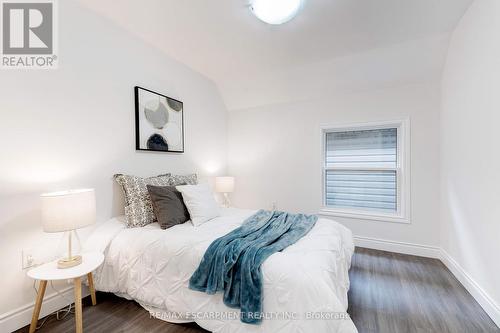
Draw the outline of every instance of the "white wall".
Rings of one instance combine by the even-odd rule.
[[[498,128],[500,121],[500,0],[476,0],[463,18],[452,37],[442,83],[443,102],[441,123],[442,187],[442,245],[444,249],[485,293],[490,299],[482,304],[496,322],[500,324],[500,240],[500,152],[499,148],[500,132]]]
[[[366,91],[409,84],[436,82],[440,80],[449,40],[449,34],[439,34],[420,39],[412,40],[380,48],[372,49],[359,53],[289,68],[247,75],[244,80],[229,81],[227,85],[218,85],[229,110],[249,109],[260,106],[314,100],[330,95],[355,91]]]
[[[362,123],[411,118],[411,172],[412,224],[406,224],[335,218],[347,226],[358,236],[435,246],[439,244],[439,192],[439,132],[440,87],[438,83],[411,85],[364,92],[325,96],[307,101],[273,105],[230,112],[228,140],[229,144],[228,167],[230,173],[236,176],[236,191],[233,196],[233,201],[236,206],[270,207],[275,201],[279,209],[317,213],[321,207],[322,175],[320,124]]]
[[[96,189],[99,222],[122,212],[121,192],[113,185],[112,174],[120,172],[141,175],[153,175],[163,172],[187,173],[196,171],[205,176],[225,173],[227,132],[227,112],[215,86],[212,82],[169,58],[160,52],[72,1],[59,1],[60,35],[59,70],[8,70],[0,72],[0,263],[0,315],[33,301],[35,295],[32,288],[32,282],[21,269],[21,249],[34,248],[54,238],[42,233],[39,218],[38,196],[41,192],[78,187],[92,187]],[[184,101],[185,113],[185,154],[136,152],[134,134],[134,105],[133,88],[137,84]]]

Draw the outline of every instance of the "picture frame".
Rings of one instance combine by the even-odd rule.
[[[141,151],[148,151],[178,153],[184,153],[184,107],[183,102],[165,95],[139,86],[134,86],[135,104],[135,120],[136,150]]]

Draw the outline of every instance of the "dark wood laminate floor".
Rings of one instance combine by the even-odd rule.
[[[439,260],[398,254],[360,248],[356,248],[350,273],[351,287],[349,294],[349,312],[360,333],[368,332],[395,333],[427,332],[432,333],[461,333],[500,332],[500,331],[479,305]],[[148,312],[133,301],[128,301],[110,294],[98,293],[98,306],[92,307],[86,298],[83,316],[85,333],[115,332],[146,332],[191,333],[207,332],[194,324],[171,324],[150,317]],[[74,328],[74,317],[72,314],[60,322],[51,317],[37,333],[53,333],[72,332]],[[28,332],[28,326],[16,332]]]
[[[349,294],[349,306],[348,310],[359,332],[404,332],[461,333],[500,332],[500,330],[472,297],[444,265],[440,260],[392,253],[361,248],[357,248],[354,256],[350,273],[351,287]]]

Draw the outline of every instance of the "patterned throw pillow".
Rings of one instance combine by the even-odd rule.
[[[190,174],[188,175],[170,175],[170,184],[168,184],[172,186],[187,185],[198,185],[197,174]]]
[[[142,227],[156,221],[153,211],[151,200],[147,189],[147,185],[162,186],[166,186],[171,185],[171,174],[165,174],[154,177],[144,178],[129,175],[117,174],[113,177],[122,188],[125,196],[125,211],[127,227],[131,228],[136,227]]]

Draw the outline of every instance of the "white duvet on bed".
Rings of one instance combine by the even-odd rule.
[[[331,220],[319,219],[314,228],[304,237],[283,251],[272,255],[263,264],[263,303],[264,319],[260,325],[250,325],[239,322],[239,309],[231,309],[224,305],[221,294],[210,295],[188,289],[188,281],[212,241],[236,228],[255,211],[232,209],[226,209],[221,216],[195,228],[190,222],[162,231],[157,223],[142,228],[126,229],[122,218],[115,218],[101,225],[87,240],[83,250],[101,250],[105,255],[105,261],[95,274],[94,281],[97,290],[114,293],[135,300],[159,318],[171,322],[195,321],[202,327],[212,332],[330,332],[357,332],[353,323],[345,314],[347,307],[347,293],[349,286],[348,271],[354,249],[351,232],[341,225]]]

